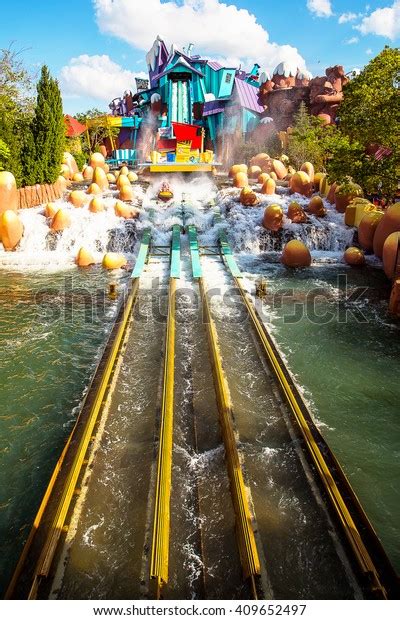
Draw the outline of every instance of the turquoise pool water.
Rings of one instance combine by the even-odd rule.
[[[260,259],[242,261],[244,268],[253,273],[263,273],[268,283],[268,296],[264,305],[265,320],[271,327],[274,336],[304,392],[322,432],[334,450],[382,541],[387,552],[396,568],[400,569],[400,419],[400,324],[393,321],[387,316],[387,301],[390,290],[388,281],[380,270],[370,268],[359,270],[336,265],[318,266],[300,271],[291,271],[280,265],[269,265]]]
[[[0,272],[0,375],[1,397],[0,422],[0,593],[7,586],[49,478],[76,417],[77,409],[109,329],[116,305],[104,293],[110,277],[100,269],[75,270],[54,274]]]

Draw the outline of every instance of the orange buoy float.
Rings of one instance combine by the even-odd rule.
[[[117,253],[110,252],[105,254],[103,258],[102,265],[105,269],[111,270],[120,268],[126,265],[127,261],[124,255]]]
[[[391,279],[395,277],[400,277],[400,232],[397,231],[390,234],[386,239],[384,243],[383,248],[382,260],[385,273],[388,278]]]
[[[0,238],[6,251],[14,250],[19,243],[23,235],[23,225],[19,217],[15,211],[11,210],[5,210],[0,216]]]
[[[69,195],[68,200],[74,207],[78,208],[82,207],[85,202],[86,202],[86,197],[87,199],[85,192],[81,190],[73,190]]]
[[[294,223],[306,223],[308,218],[305,212],[298,202],[292,201],[288,207],[287,217]]]
[[[358,229],[358,241],[361,246],[364,250],[372,252],[373,248],[373,241],[377,226],[381,220],[385,212],[376,210],[374,211],[366,212],[363,216],[359,224]]]
[[[129,185],[123,184],[120,188],[119,195],[119,199],[123,201],[132,201],[134,197],[133,189],[129,183]]]
[[[273,159],[272,162],[272,169],[273,171],[276,175],[278,180],[282,180],[283,179],[287,176],[288,172],[287,168],[284,165],[281,161],[277,159]]]
[[[274,179],[272,178],[268,178],[263,185],[261,189],[261,194],[271,195],[275,194],[276,188],[276,184]]]
[[[387,209],[377,226],[373,242],[373,246],[374,254],[380,258],[382,257],[384,243],[387,237],[393,232],[400,231],[400,203],[396,203]]]
[[[94,194],[97,195],[102,193],[102,189],[100,188],[98,184],[93,182],[93,183],[90,184],[86,192],[86,193],[90,195]]]
[[[84,180],[89,181],[91,181],[93,177],[93,173],[94,171],[92,167],[93,166],[87,166],[85,167],[82,173]]]
[[[285,246],[282,253],[281,257],[281,261],[285,266],[293,268],[308,267],[311,265],[311,255],[309,250],[303,242],[299,240],[290,240]]]
[[[263,172],[259,175],[258,179],[258,183],[262,185],[267,181],[270,177],[269,173]]]
[[[233,178],[233,186],[237,188],[242,188],[248,185],[249,183],[247,173],[243,172],[238,172]]]
[[[317,217],[324,217],[327,215],[327,211],[324,205],[322,198],[319,196],[314,196],[310,201],[307,208],[307,212],[316,216]]]
[[[121,173],[118,177],[116,182],[118,190],[119,189],[123,186],[121,185],[130,185],[130,182],[127,175]]]
[[[98,185],[101,189],[103,191],[109,188],[109,184],[106,173],[103,168],[99,167],[97,167],[94,169],[92,181]]]
[[[62,231],[67,228],[71,225],[71,220],[70,216],[67,211],[63,209],[59,209],[54,216],[50,226],[51,230],[56,231]]]
[[[232,165],[229,171],[229,175],[232,179],[233,178],[239,173],[244,173],[246,176],[248,171],[248,166],[245,164],[235,164],[233,165]]]
[[[79,170],[75,159],[73,155],[69,152],[64,152],[63,154],[63,158],[62,162],[63,164],[68,166],[70,173],[70,177],[72,178],[75,174],[79,172]]]
[[[273,204],[267,206],[264,212],[263,221],[263,226],[267,229],[275,232],[282,228],[284,215],[282,209],[279,205]]]
[[[114,206],[114,210],[117,217],[121,217],[127,219],[133,219],[138,217],[140,212],[138,209],[130,205],[127,205],[119,200],[117,200]]]
[[[78,253],[75,261],[78,266],[82,267],[86,267],[95,264],[95,260],[93,256],[86,248],[82,247],[81,246]]]
[[[0,171],[0,214],[8,210],[16,212],[18,209],[18,191],[16,185],[16,181],[14,176],[11,172],[5,171]]]
[[[104,169],[105,163],[105,159],[103,154],[98,152],[90,154],[89,165],[90,166],[94,169],[97,167]]]
[[[311,182],[314,182],[315,173],[313,164],[310,162],[304,162],[299,170],[305,172],[308,176]]]
[[[46,218],[53,218],[59,207],[58,207],[52,202],[48,202],[50,203],[47,203],[44,210],[44,214]]]
[[[73,174],[72,179],[73,182],[83,182],[84,180],[83,174],[79,172]]]
[[[240,194],[240,201],[242,205],[247,206],[253,206],[259,203],[258,197],[257,196],[250,186],[245,186],[242,190]]]
[[[129,170],[127,166],[125,165],[120,168],[120,173],[126,176],[128,176],[129,172]]]
[[[115,184],[116,182],[116,178],[114,174],[112,173],[107,173],[107,179],[109,183],[111,183]]]
[[[312,192],[313,185],[307,173],[303,171],[299,171],[294,173],[290,180],[290,190],[294,193],[299,193],[305,196],[310,196]]]
[[[346,249],[344,255],[344,259],[347,264],[351,266],[361,266],[365,265],[365,259],[364,252],[360,248],[354,247],[350,247]]]
[[[131,171],[130,171],[127,176],[128,176],[128,179],[131,183],[139,181],[138,180],[138,176],[135,172]]]
[[[89,211],[93,213],[97,213],[102,212],[106,209],[105,208],[103,200],[97,197],[95,197],[90,201],[89,206]]]
[[[61,164],[60,175],[64,177],[65,179],[70,180],[71,178],[71,171],[68,165],[66,164]]]

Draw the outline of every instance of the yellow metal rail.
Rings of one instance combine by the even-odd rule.
[[[175,278],[170,278],[165,352],[162,401],[156,487],[153,528],[150,573],[150,578],[156,581],[156,595],[159,599],[162,587],[168,580],[170,522],[170,507],[173,437],[174,384],[175,360],[175,308],[176,282]]]
[[[94,398],[83,433],[80,439],[59,500],[55,514],[44,543],[32,577],[28,600],[36,598],[41,579],[48,576],[76,487],[82,467],[98,416],[104,402],[113,370],[122,345],[133,306],[137,298],[139,287],[139,277],[132,281],[132,286],[110,350],[104,370]],[[6,594],[6,598],[11,598],[19,578],[34,537],[40,525],[59,472],[81,418],[78,417],[61,456],[52,475],[21,556]]]
[[[320,478],[338,516],[352,551],[362,572],[374,593],[383,598],[387,599],[387,592],[381,581],[378,573],[340,491],[333,477],[322,453],[313,435],[312,431],[295,394],[289,382],[278,358],[262,324],[259,319],[255,308],[239,279],[235,277],[234,280],[251,318],[254,327],[258,335],[268,359],[286,397],[288,403],[294,415]]]
[[[202,278],[198,279],[208,333],[209,347],[212,363],[213,373],[221,426],[225,448],[228,472],[230,480],[231,491],[236,518],[237,539],[244,577],[250,581],[254,598],[257,598],[256,577],[260,575],[260,563],[252,523],[249,504],[232,423],[232,408],[229,390],[222,364],[216,329],[211,314],[206,290]]]

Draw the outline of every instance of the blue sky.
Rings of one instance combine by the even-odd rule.
[[[175,41],[180,47],[192,41],[195,45],[194,51],[232,64],[250,67],[255,60],[270,72],[283,59],[305,66],[315,75],[321,75],[328,65],[343,64],[347,70],[363,66],[387,44],[398,45],[400,33],[400,0],[250,0],[71,0],[35,0],[14,0],[3,5],[0,27],[0,47],[8,47],[12,42],[15,49],[22,50],[26,65],[35,73],[44,62],[61,82],[65,112],[74,113],[95,106],[105,110],[111,98],[121,95],[126,88],[132,88],[135,75],[143,76],[146,71],[145,55],[157,34],[164,36],[168,45]]]

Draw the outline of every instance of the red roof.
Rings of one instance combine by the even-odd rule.
[[[83,133],[87,129],[86,125],[82,124],[70,115],[65,115],[64,120],[66,127],[66,137],[76,137]]]

